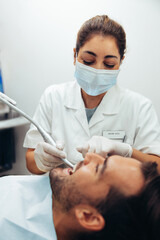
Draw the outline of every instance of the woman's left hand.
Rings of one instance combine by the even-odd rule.
[[[81,154],[82,152],[83,157],[85,157],[86,153],[91,152],[96,153],[104,157],[106,157],[112,155],[119,155],[125,157],[131,157],[133,152],[132,148],[129,144],[125,143],[122,143],[117,141],[111,140],[107,138],[100,136],[93,136],[89,141],[85,142],[82,146],[78,146],[77,149]]]

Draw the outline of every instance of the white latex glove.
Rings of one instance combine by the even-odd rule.
[[[84,158],[86,154],[86,153],[91,152],[96,153],[104,157],[106,157],[109,155],[119,155],[125,157],[131,157],[133,151],[131,146],[130,145],[126,143],[122,143],[117,141],[111,140],[107,138],[100,136],[93,136],[90,140],[82,145],[77,147],[77,151],[81,152]]]
[[[66,153],[63,151],[62,151],[64,147],[64,143],[57,141],[56,143],[56,147],[53,146],[45,142],[42,142],[38,143],[36,148],[34,152],[34,158],[37,166],[41,171],[46,172],[50,171],[52,169],[57,167],[63,163],[61,160],[61,158],[66,158]]]

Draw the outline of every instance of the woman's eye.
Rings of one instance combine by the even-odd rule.
[[[115,65],[108,64],[104,63],[104,65],[108,68],[113,68]]]
[[[87,61],[83,60],[83,63],[87,65],[90,65],[94,63],[93,61]]]

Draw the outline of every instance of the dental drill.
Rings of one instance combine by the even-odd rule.
[[[1,92],[0,93],[0,101],[1,101],[17,112],[25,118],[35,126],[43,138],[45,142],[51,144],[52,146],[56,146],[55,142],[51,136],[35,121],[29,116],[21,110],[15,106],[16,104],[17,103],[6,95]],[[64,159],[61,159],[66,165],[72,168],[74,168],[74,165],[71,163],[65,158],[66,159],[62,158]]]

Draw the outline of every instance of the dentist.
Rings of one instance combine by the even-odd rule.
[[[122,88],[118,86],[117,81],[120,66],[123,61],[126,48],[126,36],[123,27],[106,15],[93,17],[85,22],[80,29],[77,36],[76,48],[74,50],[75,80],[67,83],[57,84],[47,88],[41,98],[38,106],[34,115],[34,119],[57,141],[57,146],[54,147],[44,142],[41,136],[32,124],[26,135],[24,143],[24,147],[28,148],[26,155],[27,166],[30,172],[37,174],[42,174],[61,164],[61,158],[66,158],[74,164],[83,159],[87,152],[96,152],[103,156],[116,154],[121,156],[134,158],[142,162],[153,161],[158,163],[160,172],[160,128],[154,108],[150,100],[137,93]]]

